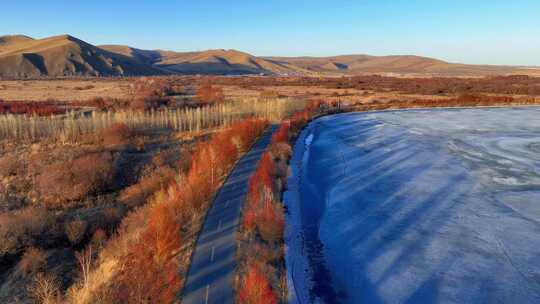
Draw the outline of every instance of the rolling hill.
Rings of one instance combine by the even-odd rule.
[[[527,71],[519,67],[503,66],[477,65],[471,65],[451,63],[436,59],[411,55],[391,56],[349,55],[341,55],[343,56],[323,57],[266,57],[267,59],[284,64],[294,65],[310,71],[326,74],[347,74],[351,75],[366,74],[379,74],[383,73],[388,74],[392,73],[397,74],[416,74],[450,76],[466,76],[500,74],[525,73]]]
[[[69,35],[56,36],[42,39],[35,39],[22,35],[0,36],[0,77],[11,77],[20,78],[29,77],[94,76],[133,76],[171,74],[243,75],[249,74],[260,75],[304,75],[314,76],[331,75],[335,76],[344,75],[383,74],[441,76],[481,76],[499,74],[540,74],[540,69],[523,67],[478,65],[471,65],[452,63],[432,58],[408,55],[392,56],[348,55],[325,57],[260,57],[236,50],[219,49],[193,52],[179,52],[160,50],[144,50],[122,45],[107,45],[95,46]]]
[[[228,50],[220,49],[197,52],[175,52],[158,50],[150,51],[133,48],[127,46],[111,45],[102,45],[100,48],[130,57],[143,63],[150,64],[170,73],[177,74],[206,74],[221,75],[264,74],[309,74],[309,71],[288,63],[281,63],[255,56],[236,50]]]
[[[7,77],[32,77],[47,76],[51,77],[68,76],[117,76],[161,74],[160,70],[126,56],[104,50],[68,35],[56,36],[43,39],[33,39],[29,37],[19,35],[17,36],[6,36],[0,37],[0,76]]]

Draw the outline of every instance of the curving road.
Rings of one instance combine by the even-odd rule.
[[[236,263],[235,259],[236,241],[235,235],[239,221],[241,208],[246,196],[249,178],[254,171],[261,156],[271,140],[271,136],[278,126],[271,126],[263,135],[246,155],[238,162],[217,194],[209,211],[196,244],[182,297],[182,303],[186,304],[195,303],[234,303],[233,286],[233,281]]]

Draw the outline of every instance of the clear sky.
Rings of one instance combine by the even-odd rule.
[[[540,0],[358,0],[354,1],[284,0],[223,0],[219,1],[183,0],[4,0],[0,12],[0,35],[21,33],[37,38],[67,33],[93,44],[126,44],[137,48],[162,49],[182,51],[218,48],[237,49],[257,55],[317,56],[343,54],[369,54],[376,55],[411,54],[427,56],[456,62],[486,64],[540,65]]]

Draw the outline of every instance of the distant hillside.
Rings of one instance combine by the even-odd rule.
[[[215,74],[219,75],[238,74],[305,74],[310,72],[288,63],[279,63],[235,50],[224,50],[222,49],[197,52],[179,52],[163,51],[159,50],[149,51],[132,48],[127,46],[109,45],[99,46],[106,50],[134,58],[142,63],[148,63],[172,73],[187,74]]]
[[[519,73],[527,73],[527,69],[522,69],[518,67],[502,66],[476,65],[470,65],[451,63],[431,58],[407,55],[401,56],[380,56],[358,55],[341,55],[343,56],[325,57],[266,57],[267,59],[284,64],[289,64],[297,66],[307,70],[321,73],[342,74],[350,74],[354,75],[359,74],[387,73],[404,74],[421,74],[451,76],[461,75],[465,76],[476,75],[504,74]]]
[[[23,36],[6,36],[0,37],[0,76],[6,77],[73,76],[112,76],[161,74],[161,71],[151,66],[141,63],[126,56],[104,50],[68,35],[63,35],[38,40]]]
[[[502,66],[470,65],[451,63],[431,58],[416,56],[388,56],[348,55],[328,57],[258,57],[241,51],[220,49],[195,52],[179,52],[159,50],[144,50],[122,45],[109,45],[95,46],[68,35],[58,36],[42,39],[35,39],[22,35],[0,36],[0,77],[81,76],[131,76],[171,74],[243,75],[248,74],[279,75],[335,75],[387,74],[439,76],[479,76],[499,74],[532,74],[540,75],[540,69],[536,68]]]

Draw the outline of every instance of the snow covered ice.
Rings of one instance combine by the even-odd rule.
[[[290,300],[294,303],[540,303],[540,107],[504,108],[417,110],[341,114],[318,119],[306,128],[297,142],[291,162],[292,172],[284,199],[287,207],[286,252]]]

